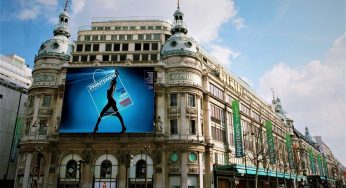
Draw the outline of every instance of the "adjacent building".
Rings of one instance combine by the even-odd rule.
[[[308,184],[307,173],[294,170],[296,148],[294,144],[306,144],[294,128],[294,122],[282,108],[280,99],[274,98],[272,104],[267,104],[258,97],[244,81],[226,69],[188,34],[188,27],[183,23],[184,15],[179,6],[174,13],[174,23],[161,18],[96,18],[90,27],[81,27],[78,32],[77,41],[70,42],[69,15],[65,10],[59,15],[59,22],[54,30],[54,36],[42,44],[35,59],[33,75],[34,81],[29,90],[29,103],[26,113],[16,179],[16,187],[156,187],[184,187],[254,187],[254,180],[258,179],[260,186],[285,184],[292,187],[298,183]],[[320,151],[313,146],[315,154]],[[272,151],[269,158],[268,150]]]
[[[7,55],[9,56],[0,55],[0,152],[1,150],[0,159],[0,175],[1,181],[9,183],[15,179],[15,174],[17,154],[17,147],[24,121],[24,105],[28,97],[27,93],[32,81],[31,76],[31,70],[25,63],[24,59],[16,55]]]

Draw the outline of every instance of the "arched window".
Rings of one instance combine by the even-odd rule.
[[[136,178],[145,178],[146,176],[146,162],[143,160],[139,160],[136,164]]]
[[[103,178],[111,178],[112,172],[112,165],[111,161],[107,160],[104,160],[101,164],[101,168],[100,177]]]
[[[71,160],[67,162],[66,167],[66,171],[65,178],[76,178],[77,176],[77,162],[75,160]]]

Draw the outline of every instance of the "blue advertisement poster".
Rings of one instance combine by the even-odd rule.
[[[134,133],[153,132],[154,104],[154,90],[153,86],[154,78],[154,69],[151,67],[102,67],[100,68],[72,68],[67,70],[63,105],[61,125],[59,131],[61,133]]]

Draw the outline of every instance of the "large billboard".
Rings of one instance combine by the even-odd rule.
[[[154,90],[153,86],[154,78],[154,69],[151,67],[106,67],[98,68],[95,67],[91,68],[71,68],[67,70],[63,106],[61,123],[59,133],[132,133],[153,132],[154,102]]]

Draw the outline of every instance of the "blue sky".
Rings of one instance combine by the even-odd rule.
[[[321,135],[323,139],[331,148],[337,157],[346,165],[346,151],[345,92],[345,66],[346,62],[345,53],[346,36],[345,31],[345,0],[339,0],[328,1],[322,0],[268,0],[264,1],[254,0],[181,0],[181,5],[190,34],[202,45],[221,61],[228,69],[248,82],[256,93],[265,101],[270,103],[272,94],[271,87],[275,89],[275,94],[281,98],[283,106],[295,121],[295,127],[303,133],[305,125],[309,127],[312,135]],[[0,6],[0,54],[7,54],[15,53],[25,58],[27,63],[32,67],[34,58],[41,43],[52,37],[52,30],[59,13],[63,8],[64,1],[52,0],[34,0],[30,1],[20,0],[2,0]],[[176,0],[163,1],[157,0],[136,1],[132,0],[72,0],[69,12],[71,16],[72,37],[74,41],[79,26],[90,24],[93,17],[152,16],[162,16],[171,19],[176,6]]]

